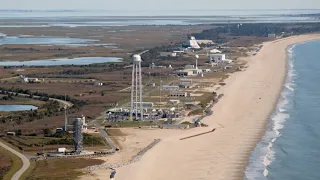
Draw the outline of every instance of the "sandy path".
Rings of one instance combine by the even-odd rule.
[[[226,94],[213,108],[213,115],[204,119],[204,123],[210,125],[210,130],[214,127],[220,127],[216,132],[183,141],[177,140],[181,137],[194,134],[198,132],[205,132],[209,128],[199,128],[188,131],[178,136],[165,137],[163,141],[148,152],[145,155],[140,162],[118,169],[116,180],[159,180],[166,179],[175,180],[179,179],[188,180],[217,180],[224,179],[228,180],[237,179],[243,179],[244,172],[250,153],[265,131],[265,125],[269,115],[272,111],[280,93],[286,73],[286,48],[288,45],[313,39],[320,39],[320,35],[307,35],[303,36],[293,37],[265,43],[262,49],[257,55],[247,59],[249,66],[246,71],[237,73],[226,80],[227,85],[220,89],[220,93]],[[106,173],[99,174],[99,179],[103,179],[106,175]]]

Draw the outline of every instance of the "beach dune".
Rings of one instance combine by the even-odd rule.
[[[272,112],[280,94],[286,74],[286,49],[289,45],[314,39],[320,39],[320,35],[301,35],[264,43],[263,47],[257,55],[246,59],[249,65],[246,71],[236,73],[226,80],[226,86],[222,87],[218,92],[224,94],[223,98],[213,107],[213,114],[203,119],[203,123],[208,124],[210,128],[196,128],[175,136],[163,137],[163,140],[156,146],[145,154],[139,162],[118,169],[116,178],[120,180],[161,180],[165,179],[170,180],[236,180],[244,178],[244,171],[247,164],[250,154],[265,132],[265,127],[269,116]],[[183,137],[212,130],[213,128],[217,128],[214,132],[184,140],[179,140]],[[103,179],[106,175],[106,173],[100,173],[98,178]]]

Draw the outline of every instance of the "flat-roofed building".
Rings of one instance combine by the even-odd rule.
[[[222,63],[222,61],[226,59],[226,55],[224,54],[211,54],[210,57],[210,61],[213,62],[218,63]]]
[[[179,92],[172,92],[168,95],[171,97],[187,97],[188,93],[187,95],[187,92],[177,91]]]
[[[152,109],[154,105],[152,102],[141,102],[142,104],[142,108],[145,109]],[[138,105],[136,106],[140,107],[140,102],[136,102],[138,103],[134,103],[134,105]]]
[[[168,103],[171,104],[179,104],[180,102],[180,100],[176,99],[171,99],[171,101],[170,99]]]
[[[185,69],[195,69],[195,65],[187,65],[186,64]]]
[[[199,45],[202,44],[210,45],[214,45],[215,43],[211,40],[196,40]]]
[[[192,79],[180,79],[180,85],[185,86],[191,86],[192,84]]]
[[[179,76],[185,77],[188,76],[192,76],[193,75],[193,71],[191,70],[179,70],[181,71],[176,71],[176,74]]]
[[[177,53],[175,52],[160,52],[160,56],[163,57],[176,57],[177,55]]]
[[[174,86],[164,85],[163,87],[162,85],[162,90],[167,91],[178,91],[179,90],[179,86]]]

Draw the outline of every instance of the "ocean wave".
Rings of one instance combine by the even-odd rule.
[[[277,104],[275,112],[271,115],[266,135],[263,138],[258,144],[249,160],[249,164],[245,172],[245,179],[250,180],[259,179],[267,179],[269,173],[268,169],[273,162],[276,158],[276,154],[274,149],[274,145],[276,142],[277,138],[281,136],[281,131],[285,126],[286,120],[291,116],[286,112],[290,109],[289,105],[291,102],[290,95],[294,92],[295,88],[295,84],[294,82],[296,75],[294,67],[294,56],[293,52],[294,52],[295,45],[291,45],[287,50],[288,58],[288,67],[286,80],[284,86]]]

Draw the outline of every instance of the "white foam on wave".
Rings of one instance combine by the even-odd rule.
[[[294,57],[293,53],[295,44],[287,49],[288,55],[288,70],[286,79],[283,90],[281,94],[280,98],[277,104],[276,110],[271,117],[268,130],[266,134],[257,146],[254,153],[250,158],[248,167],[246,168],[245,175],[245,179],[251,180],[256,179],[260,179],[264,177],[266,178],[269,174],[269,167],[276,158],[276,154],[274,149],[274,145],[277,139],[277,138],[281,136],[281,131],[285,126],[286,120],[291,117],[287,112],[289,107],[290,101],[290,96],[293,92],[294,94],[295,86],[294,80],[297,75],[294,69]]]

